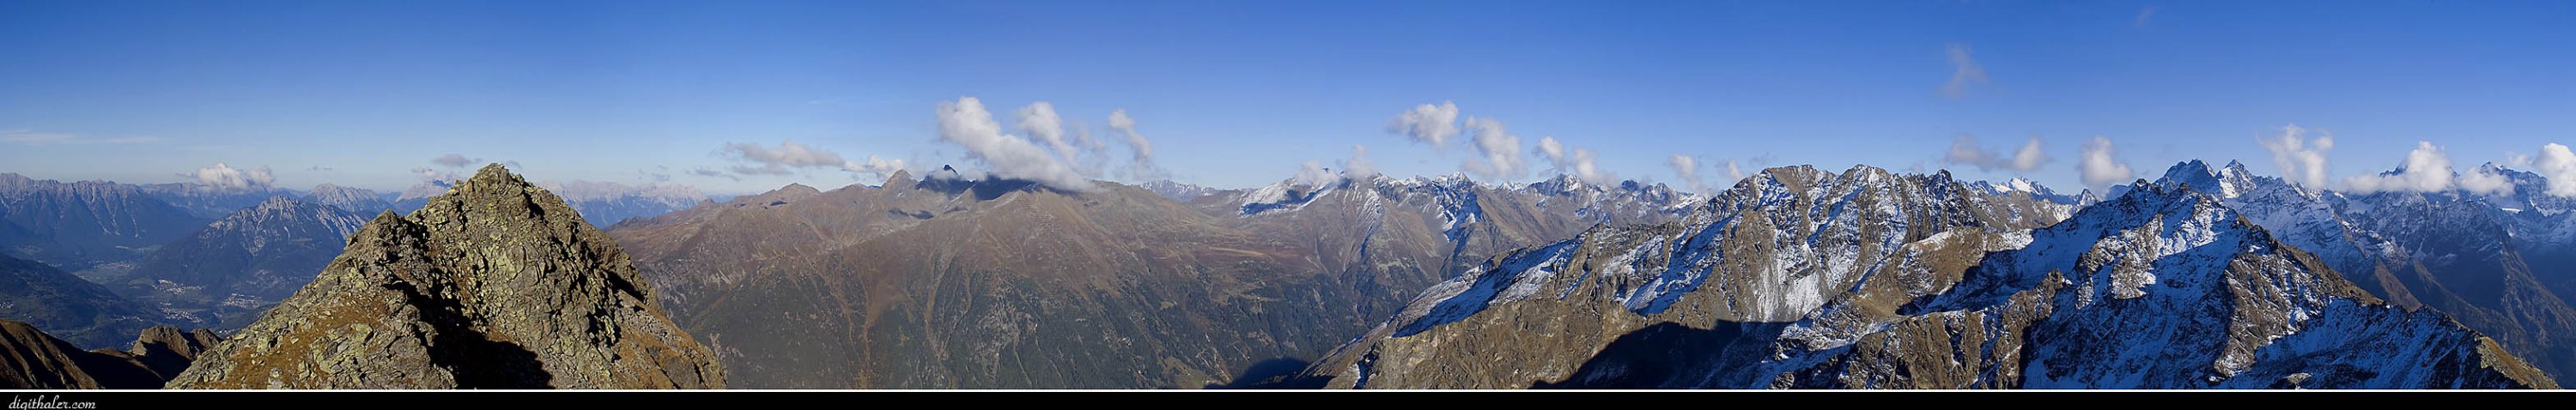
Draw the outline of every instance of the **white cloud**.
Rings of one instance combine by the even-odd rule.
[[[2158,10],[2157,6],[2150,5],[2143,8],[2133,20],[2133,27],[2142,27],[2148,24],[2151,18]]]
[[[741,177],[727,172],[706,168],[699,168],[689,171],[690,174],[701,176],[725,178],[734,181],[742,181]]]
[[[1328,169],[1322,166],[1320,162],[1310,160],[1302,163],[1300,171],[1293,177],[1296,185],[1305,186],[1319,186],[1338,181],[1338,177]]]
[[[1422,104],[1391,119],[1388,126],[1388,132],[1405,135],[1416,141],[1435,146],[1444,146],[1449,137],[1457,135],[1461,130],[1455,125],[1459,115],[1459,109],[1454,103],[1445,101],[1439,105]]]
[[[1961,43],[1949,43],[1946,49],[1948,60],[1954,67],[1953,75],[1943,88],[1944,94],[1952,98],[1959,98],[1964,96],[1971,84],[1985,84],[1990,82],[1986,72],[1979,63],[1970,56],[1970,47]]]
[[[2044,154],[2040,140],[2035,137],[2029,139],[2009,157],[1981,146],[1976,138],[1969,134],[1964,133],[1955,138],[1944,158],[1944,163],[1974,166],[1981,170],[2002,169],[2023,172],[2034,171],[2052,160]]]
[[[1001,126],[979,100],[973,97],[961,97],[957,102],[941,102],[936,111],[943,140],[965,148],[970,157],[986,165],[990,174],[1005,178],[1029,180],[1061,190],[1085,192],[1094,188],[1088,179],[1062,159],[1050,154],[1024,138],[1003,134]]]
[[[779,148],[768,148],[756,143],[738,142],[726,143],[723,154],[737,160],[750,162],[759,166],[736,166],[731,168],[737,173],[748,175],[783,175],[792,173],[790,168],[825,168],[838,167],[847,162],[841,156],[833,152],[796,143],[792,141],[783,141]]]
[[[1736,183],[1751,176],[1750,174],[1742,170],[1736,160],[1732,159],[1725,159],[1720,166],[1724,171],[1722,175],[1726,179],[1725,186],[1732,186]]]
[[[483,160],[479,158],[470,158],[457,154],[450,153],[433,159],[432,163],[443,166],[454,168],[461,168],[468,167]]]
[[[271,170],[266,167],[251,169],[236,169],[221,162],[212,166],[179,175],[196,179],[199,183],[212,187],[226,189],[263,188],[270,186],[274,181]]]
[[[731,172],[742,175],[791,175],[797,169],[827,169],[874,175],[881,178],[904,168],[904,161],[880,158],[872,155],[863,162],[845,160],[843,156],[831,151],[784,140],[778,148],[768,148],[756,143],[728,142],[722,152],[726,157],[750,163],[728,167]]]
[[[1378,173],[1373,162],[1367,156],[1367,148],[1363,145],[1354,144],[1352,157],[1341,164],[1343,168],[1342,172],[1345,178],[1355,180],[1368,178]]]
[[[2542,148],[2533,163],[2533,168],[2547,180],[2547,194],[2565,197],[2576,197],[2576,153],[2572,153],[2568,146],[2550,142]]]
[[[1068,160],[1076,157],[1077,151],[1073,143],[1067,140],[1063,120],[1048,102],[1040,101],[1031,104],[1017,111],[1017,121],[1015,129],[1030,136],[1056,150],[1059,155]]]
[[[1109,128],[1123,136],[1131,152],[1131,162],[1129,170],[1130,177],[1138,180],[1157,179],[1163,177],[1167,174],[1152,162],[1153,152],[1152,143],[1136,129],[1137,124],[1122,108],[1112,111],[1108,120]]]
[[[1468,159],[1462,166],[1463,170],[1486,178],[1495,182],[1507,182],[1518,179],[1525,175],[1527,168],[1526,159],[1521,155],[1519,137],[1508,133],[1503,123],[1489,118],[1470,117],[1464,122],[1465,130],[1471,133],[1473,147],[1482,157]]]
[[[1555,170],[1572,174],[1585,183],[1596,185],[1610,185],[1617,184],[1619,180],[1615,173],[1608,171],[1597,166],[1597,153],[1591,149],[1579,147],[1568,148],[1551,137],[1542,137],[1535,150],[1550,162]]]
[[[899,159],[884,159],[871,155],[863,162],[855,161],[844,164],[844,169],[854,172],[871,174],[879,178],[888,178],[894,173],[906,169],[906,163]]]
[[[2318,136],[2312,140],[2302,138],[2310,131],[2293,124],[2283,126],[2283,132],[2275,137],[2259,140],[2262,146],[2272,154],[2276,165],[2287,179],[2312,188],[2323,188],[2328,181],[2327,152],[2333,148],[2334,141],[2330,132],[2318,130]]]
[[[14,130],[0,130],[0,142],[32,146],[104,144],[130,144],[160,142],[162,138],[152,137],[97,138],[72,134],[39,132],[27,129],[16,129]]]
[[[2493,168],[2481,167],[2468,172],[2458,175],[2456,182],[2461,189],[2472,193],[2488,195],[2499,195],[2510,194],[2514,188],[2510,179],[2496,172]]]
[[[2391,192],[2436,192],[2457,188],[2474,193],[2489,194],[2509,193],[2512,188],[2509,180],[2484,167],[2473,171],[2466,175],[2455,176],[2451,161],[2443,150],[2428,141],[2420,141],[2417,148],[2409,152],[2397,171],[2381,174],[2352,176],[2345,180],[2346,189],[2360,193]]]
[[[2113,184],[2133,181],[2136,177],[2134,170],[2126,163],[2116,159],[2112,141],[2108,137],[2096,136],[2088,141],[2082,149],[2077,166],[2080,179],[2085,185],[2096,188],[2104,188]]]
[[[1673,170],[1678,178],[1685,184],[1687,189],[1702,193],[1707,193],[1711,190],[1704,183],[1698,172],[1698,165],[1696,159],[1690,156],[1681,154],[1672,154],[1668,159],[1667,163]]]

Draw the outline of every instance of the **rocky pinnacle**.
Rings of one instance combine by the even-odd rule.
[[[725,376],[709,350],[671,322],[624,252],[555,195],[493,163],[406,217],[385,211],[352,236],[344,252],[312,282],[233,337],[218,344],[169,385],[173,388],[510,389],[546,388],[635,389],[723,387]]]

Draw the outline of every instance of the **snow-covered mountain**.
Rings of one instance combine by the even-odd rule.
[[[139,184],[143,190],[164,201],[188,211],[192,216],[203,219],[216,219],[259,203],[270,197],[281,195],[293,195],[293,191],[266,185],[255,185],[239,187],[225,187],[194,183]]]
[[[1686,213],[1703,199],[1698,195],[1673,189],[1661,183],[1647,184],[1632,180],[1621,181],[1617,186],[1605,186],[1586,183],[1571,174],[1561,174],[1556,177],[1522,187],[1514,192],[1537,197],[1537,206],[1605,223],[1641,223],[1668,220]]]
[[[2012,388],[2019,387],[2201,388],[2228,387],[2555,387],[2554,382],[2477,334],[2432,311],[2411,312],[2385,305],[2302,252],[2283,245],[2209,195],[2171,185],[2145,185],[2057,220],[2066,204],[1996,199],[1995,191],[1950,181],[1947,175],[1901,176],[1865,166],[1836,175],[1798,166],[1766,170],[1718,196],[1678,224],[1595,228],[1574,239],[1518,250],[1425,291],[1397,316],[1320,360],[1306,373],[1342,388],[1671,387],[1765,388],[1818,387]]]
[[[2558,377],[2576,373],[2576,310],[2560,297],[2565,288],[2549,286],[2553,278],[2576,278],[2576,260],[2534,255],[2562,255],[2576,242],[2550,233],[2552,226],[2569,220],[2552,210],[2569,203],[2567,198],[2542,194],[2544,181],[2536,175],[2486,166],[2515,180],[2519,186],[2510,194],[2484,195],[2464,191],[2351,193],[2315,190],[2274,177],[2255,175],[2236,162],[2215,169],[2199,161],[2186,161],[2169,169],[2158,185],[2182,184],[2223,202],[2291,246],[2312,252],[2324,263],[2353,280],[2360,287],[2401,307],[2430,307],[2449,314],[2467,326],[2496,339],[2520,357]]]
[[[143,256],[148,248],[186,234],[208,221],[190,215],[186,210],[163,201],[138,186],[107,181],[64,182],[32,179],[13,173],[0,173],[0,254],[38,261],[75,272],[100,265],[128,262]]]
[[[371,215],[384,211],[394,209],[392,205],[383,199],[383,195],[368,189],[340,186],[326,183],[318,185],[305,193],[304,199],[316,203],[363,215]]]
[[[1224,191],[1224,189],[1167,180],[1155,180],[1141,183],[1137,186],[1171,199],[1175,201],[1188,202],[1200,197]]]
[[[632,186],[611,182],[574,180],[570,181],[543,181],[538,184],[556,194],[580,212],[590,224],[600,227],[608,227],[630,218],[655,216],[690,207],[707,201],[707,196],[696,189],[684,185],[647,183]]]

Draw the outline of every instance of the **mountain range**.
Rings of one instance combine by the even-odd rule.
[[[2271,234],[2190,184],[2135,183],[2123,194],[2067,214],[2028,213],[2037,218],[2003,218],[1946,175],[1898,176],[1868,166],[1833,174],[1799,167],[1770,169],[1740,183],[1682,222],[1652,226],[1595,229],[1575,238],[1517,251],[1425,291],[1399,314],[1311,366],[1304,377],[1344,388],[2557,388],[2556,382],[2489,339],[2440,313],[2392,307],[2343,278],[2317,257],[2272,239]]]
[[[1967,181],[1860,166],[1837,173],[1804,166],[1767,169],[1709,196],[1636,181],[1600,185],[1567,175],[1519,185],[1480,184],[1461,175],[1403,178],[1369,175],[1307,176],[1231,191],[1163,181],[1133,186],[1098,180],[1080,190],[942,170],[824,191],[798,184],[718,202],[681,186],[529,182],[495,164],[467,178],[390,194],[323,184],[309,191],[42,181],[0,173],[0,319],[18,320],[6,347],[26,364],[0,371],[25,386],[392,388],[1229,388],[2550,388],[2576,364],[2576,311],[2558,296],[2576,284],[2576,199],[2546,195],[2544,177],[2489,165],[2478,171],[2507,177],[2512,191],[2345,192],[2315,189],[2229,165],[2184,161],[2156,179],[2067,195],[2025,180]],[[106,349],[139,333],[187,356]]]
[[[1604,219],[1653,219],[1689,205],[1684,195],[1612,196],[1599,187],[1581,187],[1582,197],[1554,197],[1452,177],[1397,179],[1374,175],[1324,181],[1285,181],[1260,188],[1209,193],[1183,203],[1144,188],[1103,182],[1076,193],[1005,179],[968,180],[944,168],[922,179],[901,172],[882,184],[822,191],[798,185],[620,225],[610,231],[665,294],[678,322],[707,338],[740,386],[768,388],[1130,388],[1223,386],[1289,372],[1393,309],[1404,295],[1496,253],[1580,231]],[[1615,205],[1642,197],[1662,202]],[[1600,209],[1582,214],[1547,210]]]

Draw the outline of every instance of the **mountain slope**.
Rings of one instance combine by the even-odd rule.
[[[298,291],[337,256],[366,218],[343,209],[279,196],[234,213],[185,238],[171,242],[136,264],[128,276],[107,282],[139,300],[157,307],[174,320],[227,330],[248,324],[260,311]]]
[[[2350,274],[2357,285],[2402,307],[2432,307],[2495,339],[2520,357],[2555,375],[2576,374],[2576,310],[2548,285],[2544,275],[2576,273],[2576,261],[2525,258],[2526,251],[2546,253],[2576,245],[2533,230],[2506,207],[2533,209],[2532,216],[2541,217],[2564,198],[2525,194],[2510,198],[2496,198],[2462,192],[2386,192],[2367,194],[2311,191],[2278,178],[2254,175],[2235,162],[2215,169],[2200,161],[2187,161],[2170,168],[2159,185],[2186,184],[2244,213],[2249,220],[2276,234],[2284,243],[2313,252],[2336,271]],[[2536,176],[2523,174],[2524,189],[2539,189]]]
[[[2037,230],[2021,230],[2050,221],[1990,219],[1997,214],[1943,193],[1973,192],[1943,178],[1890,178],[1873,169],[1855,169],[1835,179],[1794,168],[1769,170],[1735,187],[1686,223],[1651,227],[1594,229],[1578,239],[1518,251],[1466,276],[1434,286],[1395,317],[1308,370],[1333,386],[1369,388],[1672,387],[1735,388],[1836,387],[1903,388],[2552,387],[2554,382],[2476,333],[2431,312],[2409,312],[2383,305],[2306,254],[2280,244],[2209,197],[2182,188],[2147,185]]]
[[[725,379],[710,353],[665,317],[650,285],[642,280],[618,246],[585,222],[558,197],[493,164],[406,217],[387,212],[367,223],[349,242],[347,249],[310,283],[229,340],[219,343],[171,383],[175,388],[721,388]]]
[[[109,349],[82,351],[65,341],[53,337],[26,323],[0,319],[0,389],[156,389],[189,365],[193,358],[216,340],[216,336],[205,330],[183,333],[172,327],[155,327],[143,331],[130,350],[121,351]]]
[[[333,207],[355,214],[366,215],[392,209],[393,205],[383,199],[384,195],[371,190],[327,184],[319,184],[306,193],[306,199],[311,202]]]
[[[880,186],[849,186],[825,192],[798,185],[620,225],[611,230],[673,307],[676,319],[715,346],[739,386],[769,388],[1131,388],[1240,386],[1293,370],[1399,307],[1404,296],[1495,252],[1574,234],[1595,221],[1539,208],[1536,198],[1459,179],[1362,178],[1201,195],[1185,204],[1144,188],[1105,183],[1085,192],[1064,192],[1011,180],[969,180],[943,169],[921,180],[900,172]]]
[[[0,255],[0,319],[24,322],[41,329],[48,329],[79,346],[97,348],[117,345],[138,332],[159,323],[161,314],[116,294],[106,287],[87,281],[44,264]]]

